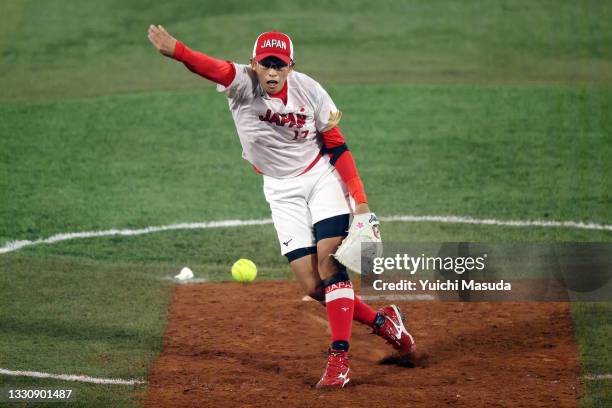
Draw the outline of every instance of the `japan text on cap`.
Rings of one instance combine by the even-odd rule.
[[[253,58],[258,62],[268,57],[274,57],[278,58],[287,64],[290,64],[293,60],[293,47],[291,39],[286,34],[275,31],[271,31],[260,34],[255,42],[253,52]]]

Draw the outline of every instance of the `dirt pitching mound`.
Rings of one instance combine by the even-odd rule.
[[[180,285],[175,288],[161,356],[153,363],[145,407],[394,407],[416,406],[423,407],[576,407],[580,389],[580,370],[568,303],[452,303],[428,302],[398,303],[417,342],[418,354],[411,362],[395,361],[390,347],[363,325],[355,322],[351,344],[351,384],[344,390],[320,391],[313,388],[324,368],[329,338],[325,309],[316,302],[302,301],[302,294],[296,282],[278,281],[243,285],[236,283]]]

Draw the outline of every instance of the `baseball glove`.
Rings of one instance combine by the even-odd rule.
[[[367,213],[354,215],[348,232],[348,236],[344,239],[334,255],[335,259],[350,270],[360,274],[362,273],[362,256],[364,260],[372,260],[373,258],[382,256],[382,242],[380,232],[378,227],[379,225],[378,219],[374,213]]]

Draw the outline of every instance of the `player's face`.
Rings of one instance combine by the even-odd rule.
[[[270,57],[259,62],[251,60],[252,69],[256,72],[259,82],[264,90],[268,93],[275,94],[282,90],[282,89],[289,74],[293,67],[286,64],[278,58]]]

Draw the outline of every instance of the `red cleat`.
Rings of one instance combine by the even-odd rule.
[[[402,353],[414,353],[416,350],[416,345],[413,337],[406,329],[403,322],[403,318],[398,307],[394,305],[390,305],[381,309],[376,313],[378,314],[377,321],[380,320],[380,324],[374,324],[374,333],[382,337],[397,350]]]
[[[348,356],[348,352],[330,349],[327,363],[324,374],[320,380],[316,385],[316,388],[343,388],[349,381],[349,376],[350,364]]]

